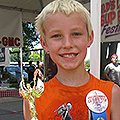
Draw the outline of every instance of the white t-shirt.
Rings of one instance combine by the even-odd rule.
[[[104,72],[108,74],[108,75],[111,80],[112,81],[117,84],[120,85],[120,66],[117,62],[116,64],[111,63],[109,64],[105,67]]]

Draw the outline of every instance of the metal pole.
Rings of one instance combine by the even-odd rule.
[[[90,72],[96,76],[98,78],[100,78],[100,50],[101,34],[101,0],[91,0],[91,19],[93,27],[94,35],[94,41],[90,49]]]
[[[20,47],[20,55],[21,67],[21,79],[22,77],[23,70],[22,65],[22,47]]]

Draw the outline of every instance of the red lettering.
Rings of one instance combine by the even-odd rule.
[[[119,9],[120,8],[119,1],[120,0],[117,0],[117,9]]]
[[[115,1],[114,0],[101,5],[101,14],[102,14],[109,11],[110,10],[114,10],[115,8]]]
[[[118,23],[120,23],[120,10],[118,10]]]
[[[101,102],[102,101],[105,101],[105,97],[100,97]]]
[[[15,44],[17,47],[20,46],[20,40],[17,36],[15,39]]]
[[[116,15],[117,14],[113,11],[111,11],[110,14],[110,24],[112,24],[114,19],[115,19]]]
[[[106,5],[106,11],[105,12],[109,11],[110,7],[110,3],[107,2]]]
[[[2,44],[5,46],[9,46],[10,47],[14,46],[19,47],[21,45],[20,40],[18,37],[14,38],[15,37],[3,37],[2,40]]]
[[[111,6],[111,10],[114,10],[115,8],[115,1],[113,0],[114,1],[110,1]]]
[[[101,26],[105,25],[104,24],[104,15],[102,15],[101,18]]]
[[[110,18],[109,20],[110,16],[109,18],[110,14],[109,13],[107,14],[106,12],[105,17],[105,23],[108,24],[109,24],[109,22]]]
[[[7,46],[7,37],[3,37],[2,40],[2,44],[5,46]]]
[[[92,101],[92,99],[88,99],[88,103],[91,103]]]
[[[107,13],[104,15],[105,14],[101,15],[101,26],[103,26],[105,24],[110,24],[108,23],[112,24],[114,19],[115,19],[116,15],[115,11],[110,11],[112,12]]]
[[[101,7],[101,13],[102,15],[105,11],[105,4],[102,4]]]
[[[14,38],[12,37],[8,37],[8,45],[10,46],[14,46]]]

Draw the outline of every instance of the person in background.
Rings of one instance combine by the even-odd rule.
[[[19,59],[18,63],[18,67],[16,67],[16,72],[15,70],[16,74],[16,78],[18,78],[17,82],[18,80],[18,84],[21,80],[21,63]]]
[[[40,62],[39,65],[40,71],[41,69],[42,74],[44,74],[44,71],[43,62]]]
[[[36,79],[37,81],[38,78],[42,80],[43,80],[43,74],[41,70],[43,66],[43,62],[39,62],[39,65],[36,69],[34,73],[34,79]]]
[[[31,66],[29,66],[27,71],[28,75],[28,82],[31,83],[29,82],[33,81],[35,68],[32,64],[32,61],[30,61],[29,64]]]
[[[87,48],[90,47],[93,42],[94,36],[93,30],[91,22],[90,14],[87,10],[81,3],[74,0],[54,0],[46,6],[38,16],[36,21],[37,29],[37,34],[39,31],[40,37],[40,41],[43,48],[46,52],[49,52],[51,59],[56,63],[57,67],[57,74],[49,81],[44,83],[45,89],[40,98],[35,98],[35,103],[37,114],[38,120],[68,120],[68,112],[69,114],[69,120],[98,120],[102,119],[107,120],[120,120],[120,89],[117,85],[110,81],[100,80],[90,73],[88,73],[85,69],[84,61],[87,53]],[[25,120],[30,120],[31,118],[29,108],[28,100],[24,98],[23,108]],[[62,107],[64,103],[70,103],[72,107],[67,112],[63,112],[64,116],[60,116],[62,111],[55,111]]]
[[[109,81],[111,81],[120,86],[120,65],[118,62],[117,64],[118,58],[119,57],[115,54],[114,53],[111,57],[111,63],[107,64],[104,70],[104,74],[105,78]]]
[[[43,62],[37,61],[37,65],[36,69],[40,69],[43,75],[44,73]]]
[[[41,62],[37,61],[36,68],[36,69],[39,68],[39,63]]]

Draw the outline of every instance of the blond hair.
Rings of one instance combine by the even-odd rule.
[[[38,32],[44,41],[45,41],[45,24],[44,26],[46,15],[47,17],[47,14],[51,13],[53,14],[57,12],[62,12],[67,15],[68,15],[75,12],[80,13],[82,13],[85,20],[86,25],[88,33],[88,37],[89,36],[91,35],[92,27],[90,16],[90,15],[86,8],[80,3],[74,0],[54,0],[54,1],[48,4],[36,18],[37,34]]]

